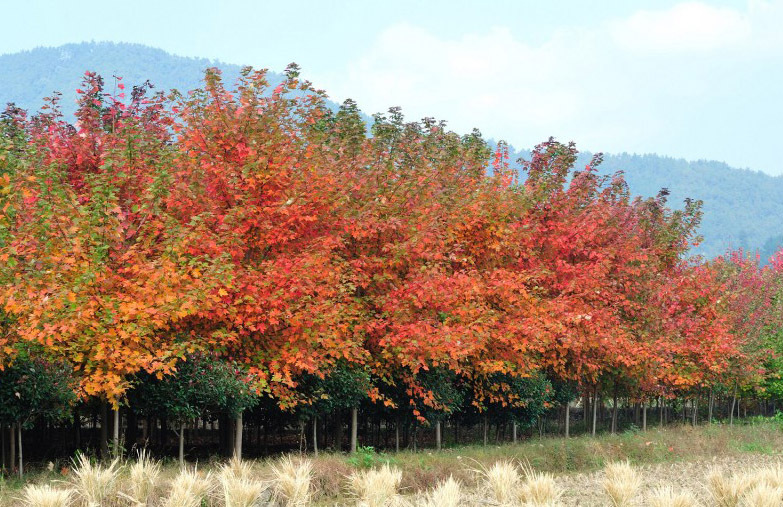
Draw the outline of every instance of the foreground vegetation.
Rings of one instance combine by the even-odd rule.
[[[3,482],[0,495],[5,505],[18,505],[27,497],[49,494],[44,489],[51,486],[71,501],[45,505],[195,505],[233,506],[246,505],[417,505],[629,505],[627,498],[635,505],[779,505],[783,500],[783,431],[779,422],[754,418],[735,425],[715,424],[698,427],[682,426],[591,437],[533,439],[516,445],[455,447],[438,452],[379,453],[364,447],[354,455],[334,454],[291,456],[260,461],[210,461],[181,469],[177,464],[152,460],[147,453],[129,461],[95,462],[81,455],[73,462],[52,463],[30,474],[25,482],[10,478]],[[768,499],[771,494],[776,500],[766,504],[756,497]],[[676,496],[684,498],[685,503],[675,503]],[[26,505],[43,505],[29,501]]]

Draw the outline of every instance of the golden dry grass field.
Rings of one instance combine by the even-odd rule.
[[[355,455],[287,456],[261,461],[191,463],[183,472],[176,463],[145,459],[100,463],[83,458],[72,464],[52,464],[28,475],[25,480],[5,479],[0,494],[2,506],[203,506],[248,507],[256,505],[302,506],[359,505],[363,506],[422,505],[433,507],[499,505],[626,506],[754,506],[783,505],[783,429],[778,423],[755,420],[749,424],[682,427],[591,437],[533,439],[517,445],[459,447],[438,452],[428,451],[381,454],[363,448]]]

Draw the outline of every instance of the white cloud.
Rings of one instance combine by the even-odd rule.
[[[640,11],[625,19],[612,23],[612,33],[616,43],[622,47],[634,50],[661,51],[706,51],[734,46],[748,40],[751,35],[751,24],[747,15],[729,8],[715,7],[696,2],[689,2],[676,5],[669,9],[660,11]]]
[[[783,3],[752,1],[744,11],[718,8],[699,3],[684,3],[662,11],[640,11],[624,19],[608,19],[595,27],[560,29],[542,44],[530,44],[508,27],[498,27],[449,39],[439,37],[419,27],[406,24],[392,25],[382,32],[348,68],[335,69],[330,75],[313,76],[336,100],[353,97],[368,114],[399,105],[411,120],[429,116],[448,120],[452,129],[464,133],[477,126],[488,136],[505,139],[518,147],[530,147],[552,135],[564,141],[574,140],[583,150],[653,152],[689,158],[710,158],[773,172],[783,172],[773,153],[743,147],[738,138],[775,145],[778,120],[772,112],[783,109],[783,99],[769,92],[775,74],[767,69],[783,69],[783,39],[778,28],[783,20]]]

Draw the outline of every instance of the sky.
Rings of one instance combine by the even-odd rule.
[[[731,165],[783,176],[783,162],[777,151],[783,131],[783,0],[717,1],[539,1],[396,0],[392,1],[219,0],[104,2],[85,0],[78,2],[0,0],[0,12],[7,21],[0,32],[0,54],[81,41],[135,42],[159,48],[178,55],[200,57],[280,71],[290,62],[298,62],[304,75],[338,102],[352,97],[368,115],[399,105],[411,121],[430,116],[447,121],[451,129],[464,134],[477,127],[487,137],[506,140],[517,148],[529,148],[551,136],[563,141],[574,141],[582,151],[653,153],[689,159],[721,160]]]

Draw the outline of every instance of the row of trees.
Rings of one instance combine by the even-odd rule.
[[[280,409],[314,417],[342,407],[355,409],[363,399],[436,426],[466,402],[479,413],[498,411],[528,422],[541,410],[579,397],[625,399],[644,405],[659,398],[690,397],[714,388],[761,389],[777,397],[779,366],[771,350],[779,350],[783,256],[764,267],[740,252],[709,262],[686,258],[700,219],[700,202],[687,201],[682,211],[668,209],[665,190],[653,199],[631,198],[621,175],[598,177],[599,156],[583,169],[575,170],[576,147],[550,140],[538,146],[520,168],[511,164],[503,143],[493,154],[478,132],[460,137],[432,119],[406,123],[397,108],[377,117],[369,133],[352,101],[333,112],[292,66],[284,82],[269,90],[264,73],[246,69],[233,92],[225,88],[216,69],[207,72],[203,88],[186,94],[150,94],[148,86],[134,87],[127,99],[119,77],[109,88],[98,75],[86,74],[74,126],[62,120],[55,96],[36,117],[10,106],[0,122],[0,362],[8,375],[29,360],[55,365],[68,393],[46,399],[58,407],[72,403],[71,396],[101,399],[114,408],[129,404],[141,415],[157,414],[179,422],[216,413],[235,415],[240,443],[243,411],[270,398]],[[5,423],[25,426],[17,416],[8,416]]]

